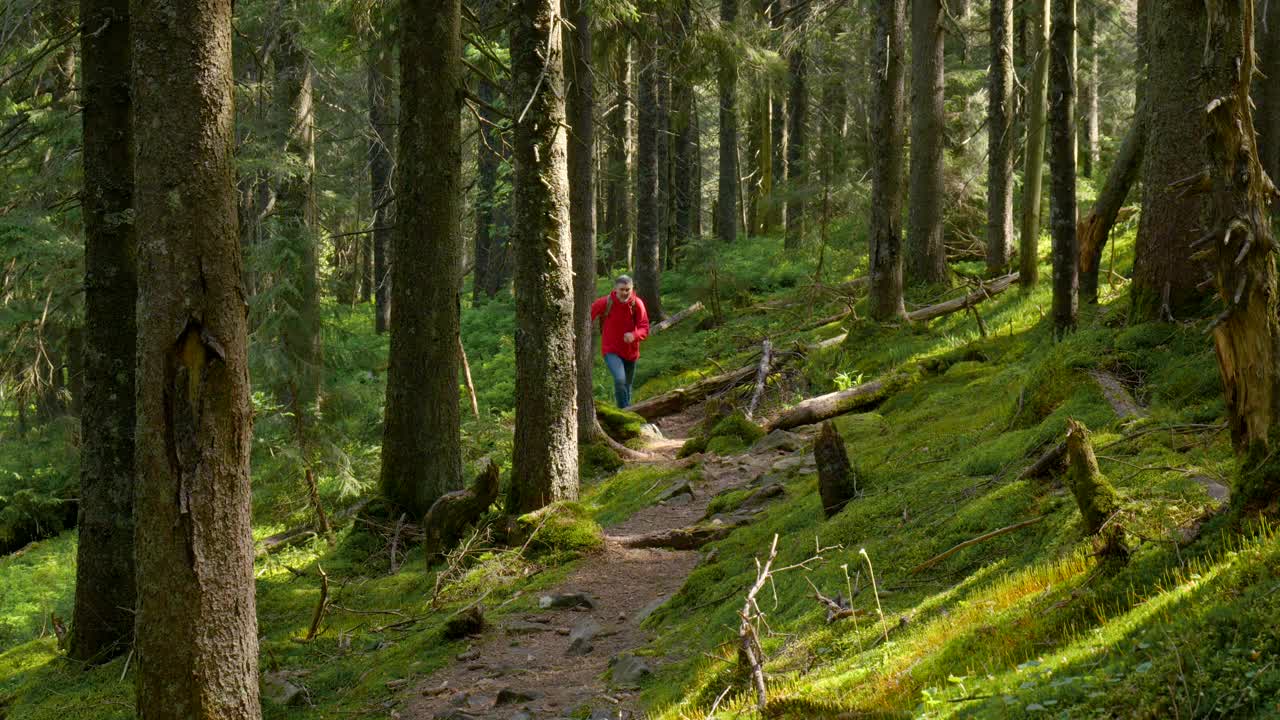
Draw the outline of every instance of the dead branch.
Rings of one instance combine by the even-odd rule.
[[[755,388],[745,412],[746,418],[751,419],[762,395],[767,377],[769,373],[772,356],[772,346],[770,340],[766,339],[762,343],[762,354],[756,377]]]
[[[911,569],[908,574],[915,574],[929,568],[963,549],[1040,522],[1048,516],[1041,516],[998,529],[960,543],[940,554],[935,556]]]
[[[464,374],[465,382],[474,416],[478,419],[480,418],[477,396],[470,369],[465,347],[463,346],[460,334],[458,340],[458,346],[459,354]]]
[[[327,575],[321,566],[317,563],[317,569],[321,579],[320,597],[313,615],[311,624],[304,641],[309,642],[315,638],[323,621],[329,605],[329,580]]]
[[[807,399],[798,404],[787,409],[765,426],[766,431],[792,428],[816,423],[846,413],[876,405],[905,383],[908,375],[900,373],[843,390]]]
[[[399,568],[396,555],[398,543],[403,524],[406,518],[406,514],[402,513],[397,520],[390,545],[390,574],[393,575],[397,574]]]
[[[1053,467],[1062,460],[1066,453],[1067,446],[1065,440],[1052,446],[1039,456],[1035,462],[1020,473],[1017,478],[1019,481],[1046,475]]]
[[[777,555],[778,534],[774,534],[768,558],[762,567],[757,559],[757,579],[747,593],[743,608],[739,613],[741,620],[739,631],[740,642],[739,661],[745,665],[751,676],[756,691],[759,711],[764,713],[767,702],[767,684],[762,665],[763,661],[763,654],[758,635],[753,620],[759,620],[762,616],[756,604],[755,597],[770,579],[772,565]]]
[[[659,332],[670,328],[694,314],[702,310],[704,306],[702,302],[698,302],[693,305],[675,314],[660,322],[653,325],[650,330],[651,334]]]
[[[259,559],[287,548],[301,544],[317,536],[313,523],[290,529],[265,538],[256,550],[254,555]],[[332,515],[331,520],[334,524],[352,518],[370,502],[371,498],[363,498],[347,508]]]
[[[806,576],[806,580],[814,592],[815,599],[827,609],[826,623],[830,624],[841,619],[867,614],[862,610],[855,610],[850,604],[852,599],[846,600],[838,593],[834,599],[825,596]]]
[[[924,322],[956,312],[971,307],[1005,291],[1018,281],[1019,273],[1014,272],[983,284],[976,290],[964,296],[922,308],[908,313],[908,319],[912,322]]]

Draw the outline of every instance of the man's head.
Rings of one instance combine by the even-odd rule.
[[[633,282],[630,276],[626,275],[620,275],[615,279],[614,286],[614,291],[618,298],[623,301],[629,301],[634,291]]]

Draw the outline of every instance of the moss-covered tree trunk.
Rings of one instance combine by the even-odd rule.
[[[988,91],[988,182],[986,263],[988,272],[993,275],[1003,272],[1011,260],[1013,236],[1013,188],[1014,108],[1013,104],[1014,72],[1012,62],[1012,47],[1013,24],[1012,0],[991,0],[990,16],[991,58]]]
[[[577,396],[577,429],[579,442],[590,443],[598,432],[594,402],[593,373],[595,346],[590,310],[595,291],[595,205],[593,179],[594,149],[594,86],[592,78],[590,18],[585,0],[564,0],[564,6],[569,25],[564,32],[564,68],[566,79],[566,103],[569,128],[567,154],[570,226],[572,239],[575,349]]]
[[[132,203],[133,181],[128,0],[82,0],[80,10],[84,25],[99,31],[81,33],[84,188],[82,203],[85,226],[85,299],[82,361],[85,393],[81,413],[81,474],[73,631],[70,655],[80,661],[95,663],[110,659],[131,645],[136,594],[133,545],[134,521],[135,354],[137,281]]]
[[[1051,219],[1053,278],[1052,315],[1056,334],[1060,335],[1074,329],[1077,322],[1078,290],[1078,257],[1076,227],[1076,157],[1074,60],[1075,54],[1075,0],[1053,0],[1052,36],[1050,54],[1050,92],[1049,121],[1051,128]]]
[[[1203,122],[1192,109],[1200,100],[1196,79],[1202,71],[1202,54],[1206,16],[1204,0],[1170,0],[1154,4],[1149,31],[1150,65],[1145,84],[1145,93],[1148,137],[1144,147],[1142,212],[1139,223],[1131,288],[1133,318],[1143,320],[1176,317],[1198,304],[1203,295],[1196,287],[1203,279],[1203,272],[1192,259],[1191,244],[1201,235],[1205,206],[1204,195],[1185,193],[1173,184],[1203,172],[1204,157],[1189,149],[1203,147]]]
[[[1208,233],[1204,237],[1219,300],[1225,309],[1213,326],[1214,343],[1226,396],[1227,414],[1233,445],[1241,461],[1240,476],[1231,497],[1236,507],[1251,509],[1274,504],[1280,493],[1280,462],[1275,459],[1280,413],[1280,321],[1274,243],[1268,203],[1275,191],[1263,170],[1256,145],[1248,80],[1254,72],[1254,2],[1211,3],[1205,27],[1203,66],[1195,109],[1204,124],[1211,186],[1208,203]]]
[[[738,226],[737,202],[739,191],[738,186],[739,180],[737,154],[738,136],[737,107],[737,74],[736,61],[726,49],[719,59],[718,83],[719,99],[719,175],[716,214],[716,225],[717,237],[724,243],[732,242],[737,238]],[[737,18],[738,0],[720,0],[720,23],[723,32],[730,32]]]
[[[873,89],[871,135],[883,140],[874,144],[871,151],[871,195],[868,237],[870,258],[869,265],[872,317],[878,320],[905,320],[906,314],[903,298],[903,263],[901,251],[901,228],[904,150],[901,140],[904,135],[904,82],[903,67],[905,31],[905,0],[875,0],[875,33],[872,46]]]
[[[911,283],[948,283],[949,275],[943,238],[943,204],[945,199],[943,152],[945,136],[943,11],[942,0],[911,0],[911,68],[912,78],[910,184],[905,256],[906,276]]]
[[[556,500],[577,498],[577,419],[574,341],[574,304],[566,158],[564,86],[559,0],[518,0],[511,40],[514,95],[527,99],[527,108],[515,126],[515,213],[514,224],[516,252],[516,417],[509,510],[520,513],[536,510]]]
[[[404,0],[401,19],[399,153],[397,168],[397,219],[394,236],[389,360],[382,453],[381,484],[383,494],[394,506],[420,519],[441,494],[462,488],[458,337],[462,241],[458,225],[460,194],[460,125],[461,53],[459,0]]]
[[[1033,8],[1025,8],[1024,12],[1031,13],[1034,9],[1034,23],[1028,18],[1028,25],[1034,25],[1033,42],[1028,41],[1028,51],[1035,50],[1034,62],[1031,68],[1027,94],[1026,135],[1020,232],[1020,284],[1027,289],[1038,283],[1038,254],[1045,141],[1047,92],[1049,64],[1050,14],[1049,0],[1033,0]]]
[[[145,720],[255,720],[260,717],[249,462],[252,416],[247,359],[247,334],[233,176],[233,96],[231,0],[134,4],[131,13],[135,157],[134,207],[138,257],[137,428],[135,534],[138,598],[136,620],[137,712]]]
[[[785,248],[798,249],[804,237],[808,174],[807,169],[808,73],[808,50],[804,39],[806,30],[804,25],[808,12],[809,4],[803,2],[796,5],[790,14],[793,35],[796,41],[788,59],[789,71],[788,117],[786,182],[787,194],[785,213]]]

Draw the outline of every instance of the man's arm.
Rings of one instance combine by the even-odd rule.
[[[635,300],[637,308],[634,335],[637,342],[647,338],[650,331],[650,325],[646,307],[641,299],[637,296]]]

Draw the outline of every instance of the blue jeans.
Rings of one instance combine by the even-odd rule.
[[[620,408],[627,408],[631,403],[631,396],[635,365],[635,361],[623,359],[617,354],[610,353],[604,355],[605,363],[614,380],[614,388],[616,405]]]

